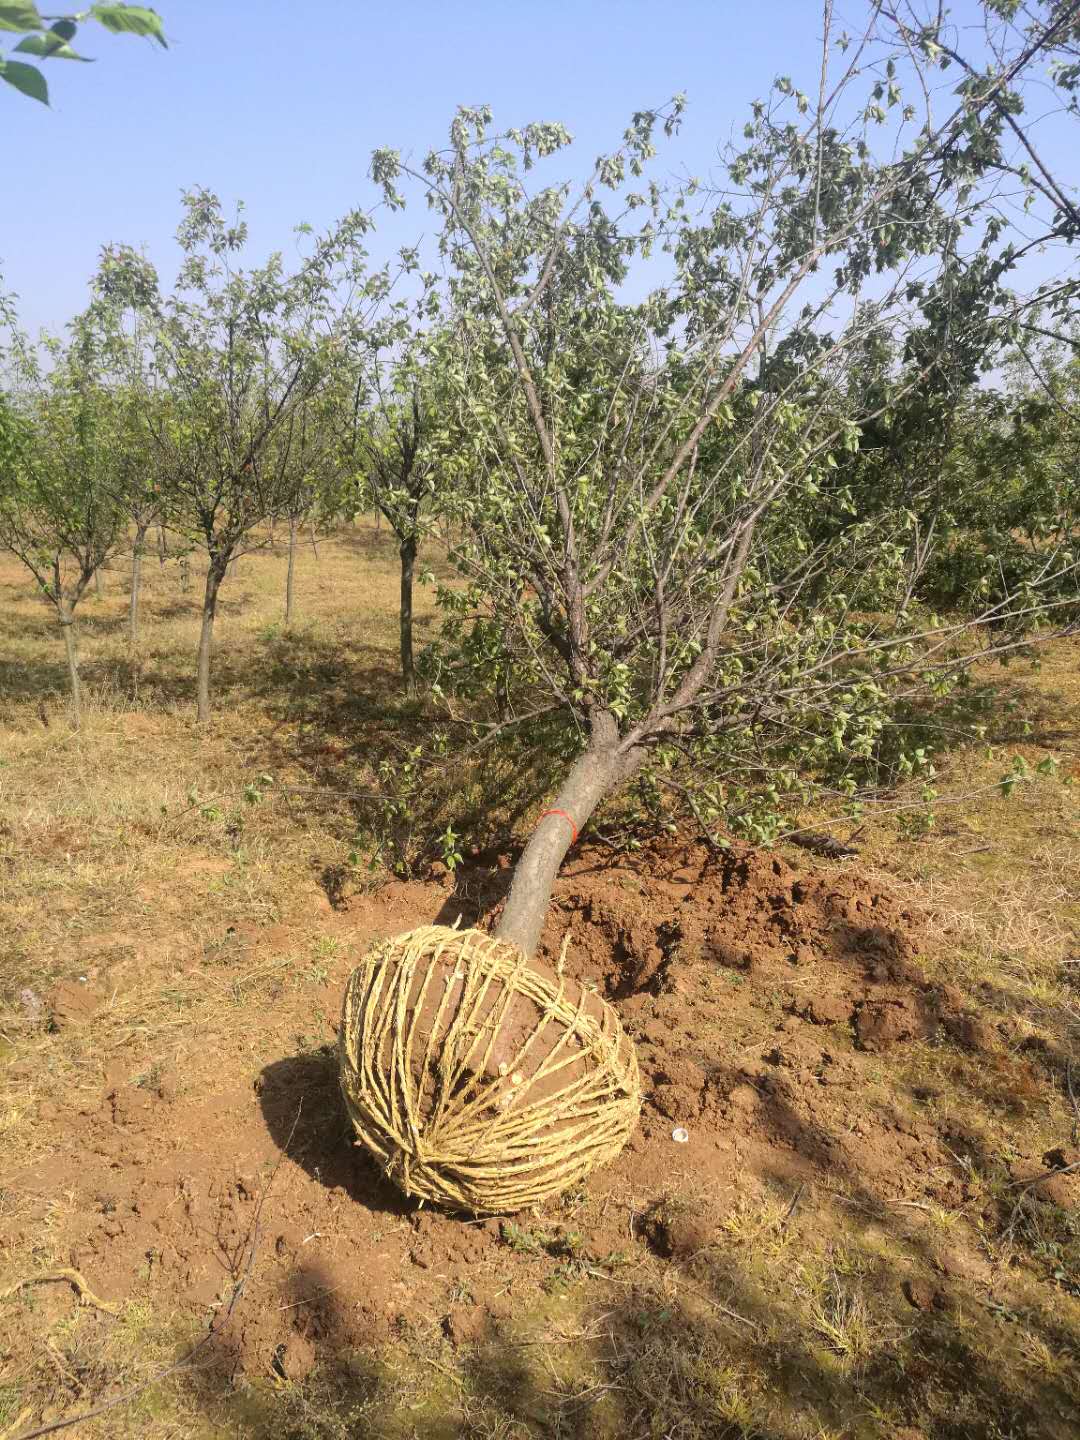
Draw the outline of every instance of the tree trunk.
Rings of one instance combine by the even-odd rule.
[[[138,633],[139,610],[143,549],[147,526],[137,527],[132,554],[131,587],[129,610],[129,640],[133,649],[138,643]]]
[[[158,550],[159,566],[164,567],[167,557],[167,551],[165,535],[165,528],[163,524],[159,523],[157,528],[158,530]]]
[[[202,724],[210,719],[210,684],[212,640],[218,595],[225,572],[225,564],[212,559],[207,571],[197,665],[197,721]]]
[[[407,694],[414,695],[416,688],[413,647],[413,586],[415,562],[419,543],[415,537],[410,537],[400,543],[401,576],[400,581],[400,647],[403,680]]]
[[[284,622],[286,629],[291,625],[293,613],[294,595],[294,578],[297,532],[297,522],[295,517],[290,517],[289,526],[288,556],[285,613]]]
[[[515,868],[512,884],[496,933],[498,937],[519,947],[527,956],[534,955],[548,910],[552,886],[566,852],[599,803],[634,775],[646,759],[644,750],[620,753],[617,725],[613,717],[603,712],[594,719],[589,747],[576,761],[556,797],[538,823]]]
[[[80,728],[82,715],[81,706],[81,689],[74,615],[64,602],[60,602],[58,609],[59,619],[63,632],[68,666],[73,725],[76,729]]]
[[[95,595],[98,600],[102,598],[103,592],[100,567],[94,569],[94,575]]]

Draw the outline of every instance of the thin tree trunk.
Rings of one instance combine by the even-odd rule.
[[[290,517],[289,526],[288,560],[287,573],[285,614],[284,621],[286,629],[290,626],[292,621],[294,600],[294,579],[297,527],[296,517]]]
[[[406,693],[414,695],[416,687],[413,645],[413,593],[414,573],[418,544],[416,537],[410,537],[400,543],[401,576],[400,581],[400,645],[402,672]]]
[[[58,614],[64,637],[69,677],[73,724],[76,729],[80,727],[82,718],[81,699],[81,689],[74,615],[68,607],[61,601],[58,608]]]
[[[644,749],[620,754],[617,726],[614,718],[604,712],[594,719],[590,746],[576,761],[556,797],[538,823],[515,868],[512,885],[496,931],[498,938],[514,944],[528,956],[533,956],[546,918],[553,884],[567,850],[600,802],[634,775],[645,761]]]
[[[197,664],[197,721],[202,724],[210,719],[210,691],[212,640],[218,595],[226,567],[212,560],[207,572]]]
[[[143,550],[147,526],[137,527],[132,554],[131,587],[129,610],[129,640],[133,649],[138,643],[138,633],[139,611]]]
[[[319,556],[317,545],[316,525],[313,517],[310,522],[310,541],[316,560],[318,560]]]
[[[164,567],[167,557],[167,551],[165,535],[165,528],[163,524],[159,523],[157,528],[158,530],[158,548],[159,566]]]

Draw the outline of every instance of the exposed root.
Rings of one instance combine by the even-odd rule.
[[[0,1293],[0,1302],[11,1297],[27,1286],[46,1283],[70,1283],[78,1292],[80,1304],[87,1305],[114,1316],[120,1315],[120,1307],[102,1300],[95,1295],[80,1272],[74,1269],[63,1268],[24,1278]]]

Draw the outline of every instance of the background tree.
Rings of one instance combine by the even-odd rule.
[[[941,546],[928,563],[924,583],[926,596],[941,608],[972,611],[1024,589],[1045,590],[1043,571],[1047,557],[1076,547],[1080,539],[1080,344],[1066,336],[1012,352],[997,383],[971,394],[959,417],[941,470],[951,491]],[[1068,575],[1058,598],[1067,601],[1073,591]]]
[[[19,33],[25,37],[8,53],[0,53],[0,79],[22,93],[47,104],[49,100],[47,80],[40,67],[40,63],[50,59],[87,62],[89,58],[77,53],[72,45],[80,22],[93,21],[114,33],[125,33],[153,39],[163,48],[167,48],[161,20],[155,11],[147,7],[117,3],[92,4],[87,9],[62,16],[42,16],[33,0],[4,0],[0,5],[0,31]],[[36,64],[12,56],[30,56]]]
[[[288,550],[284,623],[286,628],[291,626],[294,616],[296,563],[299,531],[304,522],[311,525],[313,548],[315,544],[316,510],[328,493],[327,482],[338,460],[328,393],[325,388],[316,395],[308,398],[290,415],[288,423],[276,433],[272,463],[278,471],[274,489],[280,497],[278,514],[286,519],[288,527]]]
[[[910,608],[911,493],[898,493],[869,520],[827,479],[867,425],[886,417],[956,353],[955,332],[969,335],[985,357],[1004,341],[1016,301],[1003,286],[1017,249],[1007,238],[1005,135],[1023,113],[1022,85],[1072,31],[1072,17],[1055,5],[1029,31],[994,35],[943,117],[934,113],[932,78],[943,61],[934,21],[914,32],[876,6],[861,37],[831,37],[828,6],[820,74],[811,92],[782,77],[725,157],[726,179],[708,192],[692,183],[668,193],[642,182],[657,128],[675,129],[682,103],[636,116],[618,153],[603,157],[578,193],[559,180],[530,195],[522,177],[569,143],[562,127],[542,124],[496,136],[486,109],[460,110],[446,151],[429,154],[421,171],[378,151],[372,169],[395,204],[402,175],[420,183],[440,218],[458,345],[450,368],[454,474],[448,485],[462,537],[453,554],[472,587],[442,597],[463,618],[450,633],[442,682],[476,698],[487,671],[472,665],[476,613],[521,696],[513,723],[545,724],[551,756],[568,771],[519,859],[498,933],[532,953],[562,855],[599,803],[633,778],[672,787],[707,825],[722,817],[760,839],[776,833],[782,798],[854,794],[875,769],[893,709],[903,697],[947,687],[980,649],[988,620],[1029,627],[1054,609],[1031,585],[947,626]],[[912,362],[891,371],[883,393],[863,397],[849,386],[849,360],[885,338]],[[638,305],[620,303],[632,266],[659,247],[669,258],[665,283]],[[1054,546],[1043,557],[1040,580],[1051,588],[1076,580],[1075,554]],[[815,533],[826,502],[836,522],[825,539]],[[1041,219],[1060,238],[1058,210]]]
[[[248,230],[239,213],[231,225],[213,193],[199,189],[184,196],[185,216],[177,237],[185,256],[173,295],[162,297],[153,270],[132,250],[118,247],[105,253],[97,284],[103,299],[122,308],[137,307],[148,336],[138,371],[144,394],[155,397],[144,413],[156,449],[165,518],[170,528],[204,548],[207,564],[197,668],[197,714],[200,722],[209,719],[213,630],[220,590],[231,563],[251,545],[253,529],[281,508],[286,470],[280,438],[324,384],[331,341],[331,300],[335,266],[353,254],[351,243],[368,222],[352,215],[338,231],[315,244],[312,255],[289,276],[277,254],[261,267],[245,270],[239,263]]]
[[[161,519],[163,498],[157,471],[158,453],[152,443],[146,419],[141,409],[148,398],[128,389],[116,398],[122,414],[126,442],[118,459],[117,483],[133,532],[131,539],[131,563],[128,626],[129,642],[133,649],[138,647],[143,558],[146,550],[146,539],[151,527]]]
[[[15,554],[33,575],[42,596],[53,608],[64,637],[74,724],[81,724],[82,707],[75,611],[96,572],[123,540],[126,516],[115,485],[115,464],[124,442],[123,425],[115,399],[105,383],[99,339],[89,314],[73,323],[71,343],[47,342],[45,366],[23,336],[15,336],[10,357],[15,388],[7,407],[5,457],[0,472],[0,542]]]
[[[415,352],[397,360],[386,375],[376,377],[376,396],[357,431],[355,446],[363,469],[367,490],[378,512],[386,519],[398,543],[400,570],[400,650],[402,677],[407,694],[416,692],[413,623],[413,598],[416,562],[425,525],[432,519],[431,502],[436,494],[437,465],[431,442],[436,420],[428,376]]]

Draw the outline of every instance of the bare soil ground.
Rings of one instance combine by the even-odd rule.
[[[349,1142],[332,1055],[342,988],[369,941],[434,919],[492,924],[510,878],[514,842],[474,850],[454,875],[428,862],[406,879],[382,869],[366,800],[383,765],[404,767],[424,713],[395,694],[393,551],[367,526],[305,556],[296,632],[277,629],[285,561],[280,550],[247,559],[225,593],[218,719],[199,736],[190,704],[197,607],[170,565],[150,575],[142,652],[132,660],[122,640],[122,576],[87,606],[83,653],[94,701],[79,736],[64,725],[60,644],[15,567],[0,557],[0,1287],[0,1331],[0,1437],[139,1393],[79,1429],[86,1436],[301,1437],[926,1437],[1075,1436],[1080,1425],[1080,821],[1077,803],[1080,646],[1061,643],[1042,662],[986,676],[992,746],[948,757],[938,829],[914,840],[890,810],[866,825],[856,861],[823,860],[793,848],[720,852],[671,838],[629,853],[588,838],[570,852],[541,945],[554,958],[569,931],[568,968],[612,1001],[637,1044],[646,1092],[640,1128],[620,1160],[541,1212],[475,1222],[406,1203]],[[464,789],[447,819],[464,832],[481,803],[530,819],[526,797],[494,775]],[[1004,798],[995,784],[1015,753],[1061,766]],[[21,1283],[73,1268],[109,1310],[80,1302],[71,1282]],[[209,1333],[192,1364],[154,1379]],[[275,781],[259,805],[242,798],[266,774]],[[359,843],[372,868],[345,863]]]

